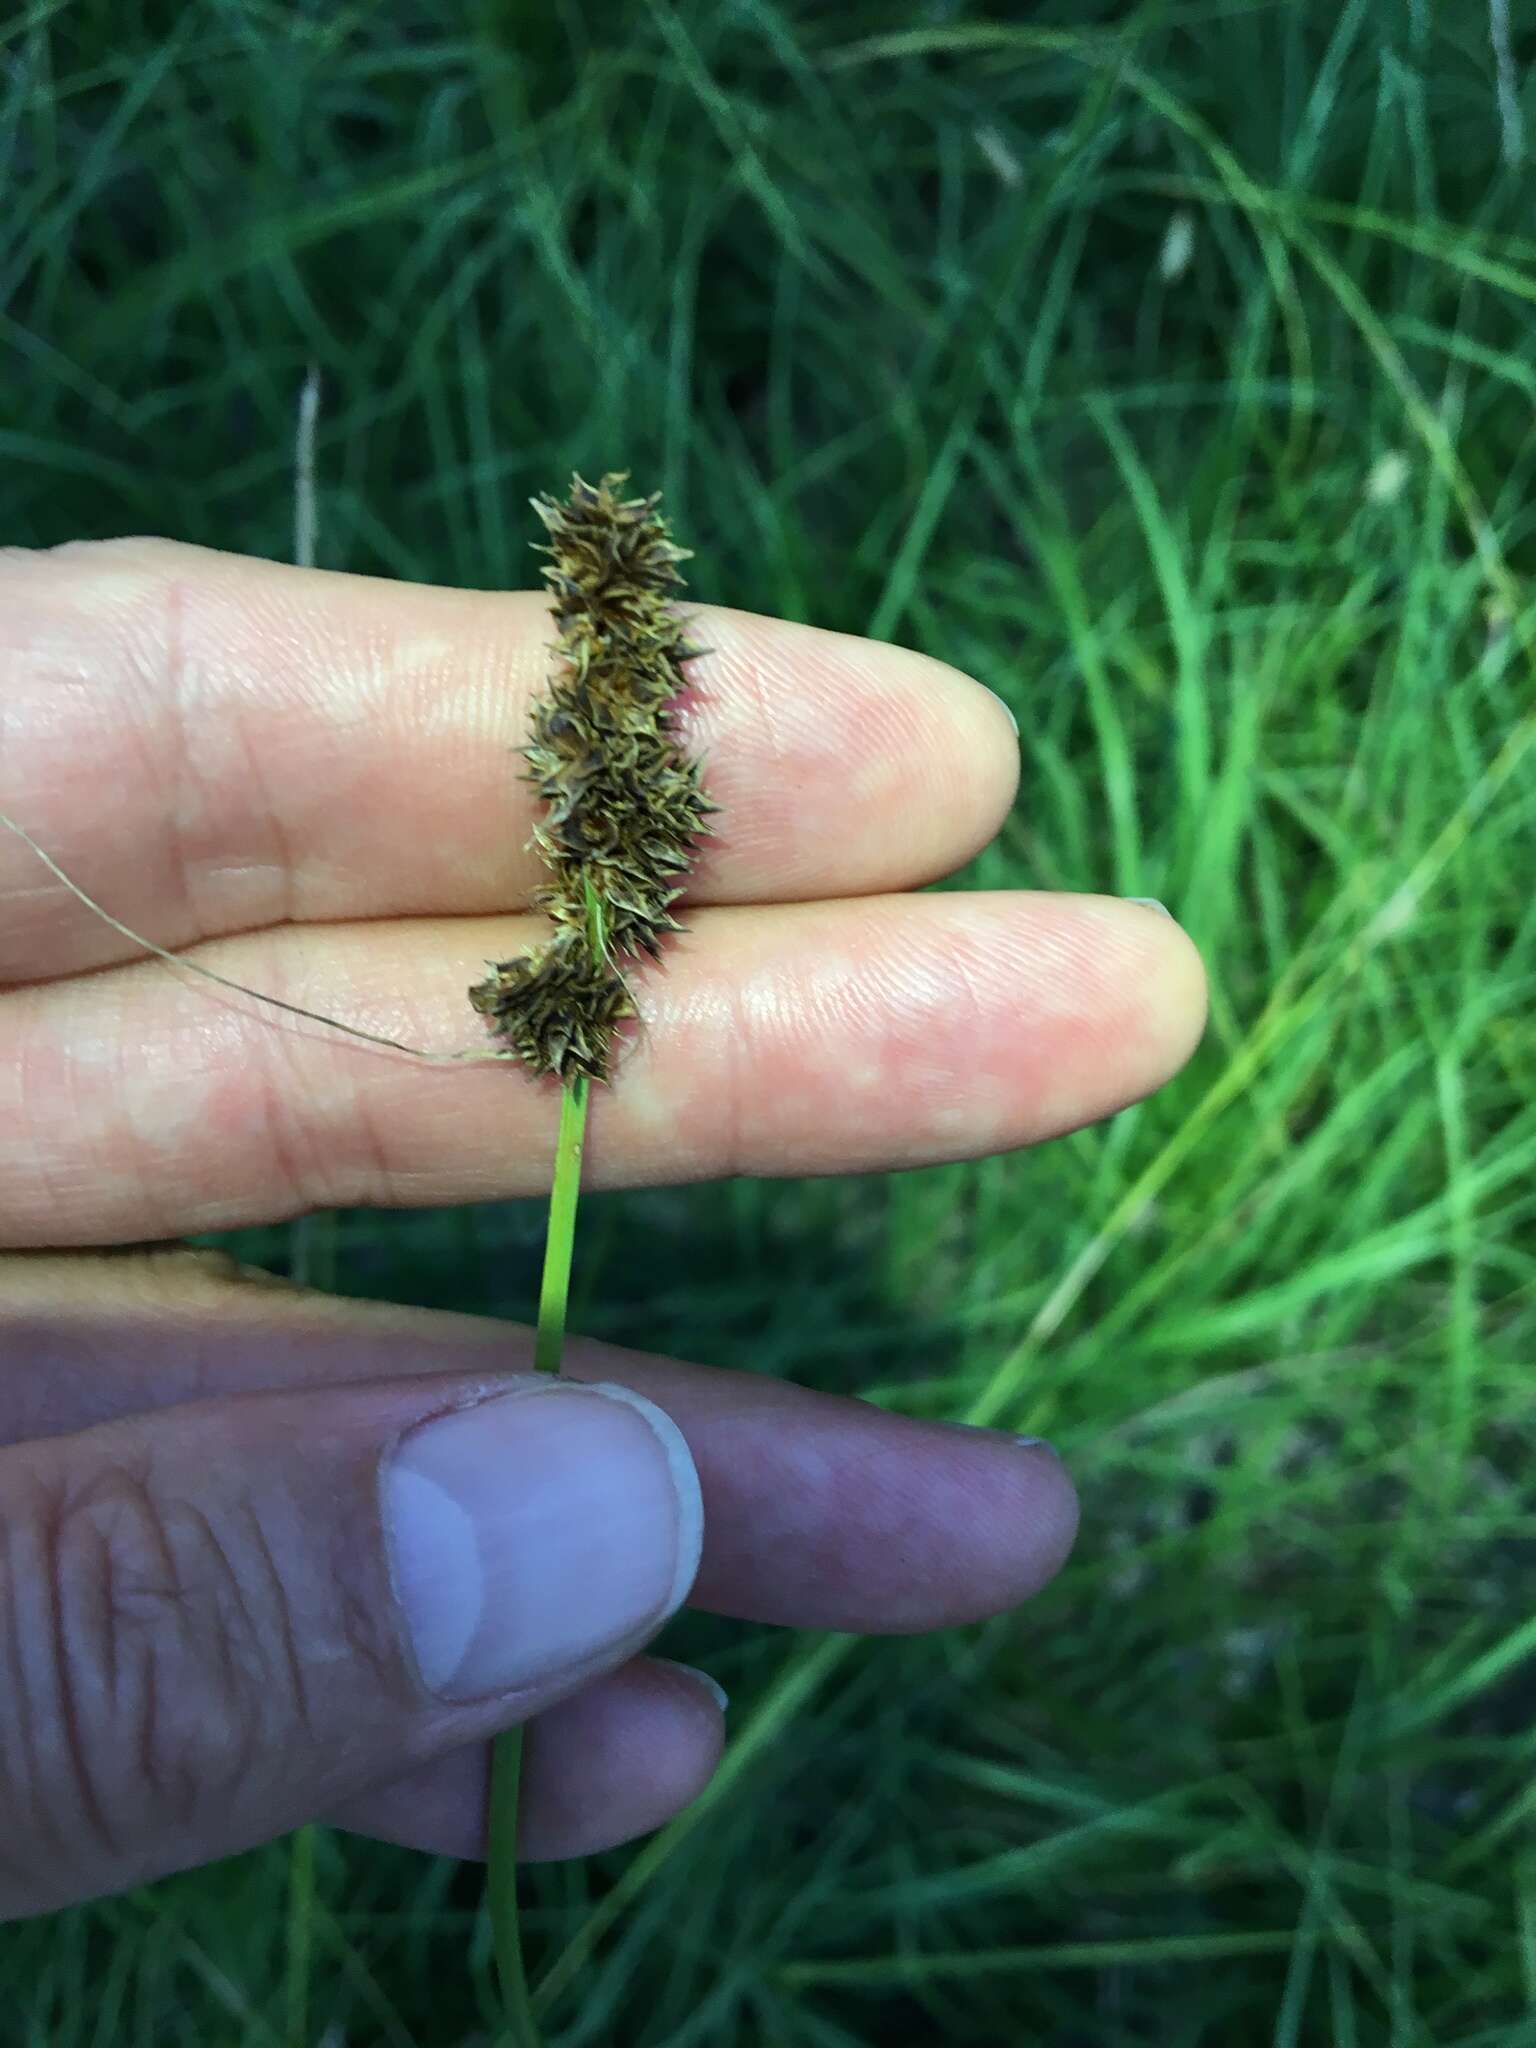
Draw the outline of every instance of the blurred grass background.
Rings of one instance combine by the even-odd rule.
[[[694,595],[917,644],[981,676],[1019,712],[1027,769],[1015,817],[958,885],[1086,888],[1163,897],[1203,947],[1215,997],[1204,1051],[1157,1100],[1031,1155],[883,1179],[594,1198],[584,1214],[573,1323],[589,1333],[1052,1435],[1082,1482],[1086,1530],[1076,1562],[1025,1616],[930,1641],[848,1645],[689,1619],[671,1641],[730,1687],[737,1746],[705,1804],[641,1850],[536,1874],[529,1937],[559,2043],[1372,2044],[1536,2044],[1536,1623],[1532,1623],[1536,872],[1529,602],[1536,431],[1533,28],[1499,0],[1154,0],[1001,8],[676,0],[624,7],[31,0],[0,26],[1,495],[6,539],[38,544],[142,529],[283,558],[292,553],[294,423],[308,365],[319,366],[318,558],[324,566],[482,586],[531,583],[529,492],[627,464],[698,547]],[[0,2038],[38,2044],[432,2044],[493,2039],[495,2010],[476,1874],[322,1833],[0,1937]],[[246,1253],[352,1292],[526,1317],[535,1293],[540,1211],[517,1205],[446,1215],[355,1215],[244,1239]]]

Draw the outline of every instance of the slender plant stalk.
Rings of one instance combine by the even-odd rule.
[[[533,2013],[522,1946],[517,1853],[523,1738],[521,1725],[501,1733],[494,1742],[489,1810],[489,1853],[487,1893],[495,1952],[509,2034],[516,2048],[537,2048],[541,2038]],[[561,1369],[590,1082],[586,1073],[575,1073],[564,1083],[549,1206],[534,1353],[535,1369],[557,1377]],[[589,939],[596,958],[606,953],[603,909],[589,881],[585,888]]]
[[[552,1182],[535,1343],[534,1369],[554,1375],[560,1372],[571,1274],[573,1245],[590,1082],[585,1074],[575,1076],[563,1087],[555,1168]]]
[[[510,1061],[514,1056],[510,1051],[478,1049],[440,1053],[355,1026],[333,1016],[291,1002],[217,972],[198,961],[164,947],[116,917],[82,887],[17,819],[0,809],[0,827],[21,840],[61,886],[103,924],[137,948],[180,973],[193,976],[261,1004],[430,1065],[447,1066],[487,1061]]]
[[[541,2037],[533,2012],[522,1946],[517,1851],[523,1734],[520,1724],[500,1734],[494,1741],[488,1820],[490,1839],[486,1894],[508,2038],[515,2048],[539,2048]]]
[[[287,2048],[306,2048],[309,2041],[309,2011],[313,1956],[313,1928],[315,1909],[315,1827],[311,1824],[294,1832],[289,1845],[285,2033]]]
[[[509,2035],[516,2048],[537,2048],[541,2038],[532,2010],[522,1946],[518,1888],[518,1836],[523,1730],[519,1725],[500,1734],[494,1742],[489,1810],[489,1854],[487,1890],[493,1940]],[[535,1370],[559,1375],[564,1340],[583,1147],[590,1083],[583,1073],[564,1083],[550,1202],[534,1355]]]
[[[569,501],[533,500],[550,536],[546,570],[558,627],[555,676],[534,707],[530,739],[522,751],[543,809],[533,835],[550,877],[533,900],[549,916],[550,936],[532,951],[496,964],[467,994],[494,1036],[534,1074],[559,1077],[562,1096],[535,1344],[535,1368],[558,1375],[564,1339],[590,1084],[611,1079],[619,1027],[638,1014],[622,962],[659,955],[664,934],[682,929],[673,913],[712,805],[701,787],[699,763],[677,747],[669,708],[684,686],[682,664],[696,654],[671,603],[686,552],[673,542],[655,496],[625,500],[617,494],[624,474],[610,473],[595,487],[574,476]],[[523,1733],[514,1729],[493,1745],[487,1903],[512,2048],[539,2048],[522,1948],[516,1871]]]

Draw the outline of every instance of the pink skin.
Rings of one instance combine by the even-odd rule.
[[[661,1825],[705,1787],[723,1748],[724,1725],[717,1703],[703,1684],[662,1659],[637,1658],[533,1721],[525,1739],[519,1842],[524,1861],[592,1854],[613,1845],[615,1822],[630,1836]],[[479,1747],[459,1750],[331,1812],[331,1823],[384,1839],[458,1858],[481,1858],[486,1850],[485,1816],[489,1779],[487,1750]]]
[[[24,823],[86,889],[166,947],[263,925],[382,917],[498,915],[527,900],[541,873],[526,844],[534,814],[514,756],[548,667],[549,608],[536,593],[465,593],[288,569],[166,543],[133,540],[42,555],[0,554],[6,689],[0,724],[7,790],[25,805]],[[988,841],[1013,799],[1019,758],[1007,712],[966,677],[923,655],[712,607],[697,622],[711,653],[691,663],[680,737],[705,760],[721,827],[694,875],[693,901],[778,902],[912,887],[956,868]],[[0,835],[0,980],[24,980],[133,957],[125,942],[52,887],[25,846]]]
[[[983,846],[1012,803],[1019,763],[1007,715],[983,689],[926,657],[745,615],[703,611],[684,722],[724,815],[698,876],[689,934],[637,982],[644,1015],[616,1089],[595,1101],[589,1156],[594,1185],[883,1168],[1011,1150],[1104,1115],[1160,1085],[1198,1040],[1205,996],[1198,958],[1175,923],[1114,899],[1034,895],[904,896]],[[538,596],[450,593],[274,568],[159,542],[1,556],[0,803],[127,923],[257,988],[445,1052],[477,1042],[463,987],[537,928],[514,915],[534,877],[513,750],[546,663],[547,615]],[[0,836],[0,1244],[105,1246],[341,1204],[459,1202],[547,1186],[557,1098],[499,1067],[433,1068],[355,1044],[145,963],[54,884],[24,845]],[[706,1544],[696,1603],[790,1626],[887,1631],[938,1627],[1015,1605],[1059,1567],[1076,1523],[1071,1482],[1048,1455],[766,1381],[576,1344],[570,1370],[631,1385],[663,1405],[689,1439],[705,1494]],[[140,1415],[172,1454],[179,1403],[381,1380],[381,1415],[406,1376],[511,1370],[522,1362],[505,1326],[325,1301],[233,1278],[207,1259],[0,1252],[0,1447]],[[722,1739],[717,1708],[697,1682],[642,1657],[540,1715],[530,1740],[527,1851],[573,1854],[655,1825],[706,1781]],[[468,1854],[478,1848],[484,1753],[470,1748],[412,1768],[344,1806],[346,1824]]]
[[[689,1604],[721,1614],[785,1626],[906,1634],[973,1621],[1022,1603],[1061,1567],[1077,1526],[1072,1483],[1047,1450],[1018,1448],[1006,1436],[917,1423],[838,1396],[577,1340],[565,1367],[577,1379],[621,1382],[659,1403],[680,1427],[693,1455],[705,1502],[705,1551]],[[0,1449],[178,1410],[187,1423],[165,1453],[176,1458],[194,1430],[213,1432],[225,1397],[308,1392],[317,1412],[327,1390],[367,1383],[380,1418],[434,1401],[414,1393],[425,1375],[447,1388],[527,1368],[530,1334],[466,1317],[327,1300],[271,1283],[240,1279],[212,1255],[164,1252],[141,1260],[48,1254],[0,1260],[0,1344],[9,1366],[0,1388]],[[588,1690],[537,1715],[539,1742],[530,1745],[526,1853],[538,1857],[583,1853],[653,1827],[700,1787],[720,1751],[720,1711],[700,1690],[638,1657],[598,1682],[602,1696],[587,1709]],[[402,1782],[351,1795],[329,1814],[346,1825],[417,1845],[474,1855],[483,1841],[484,1757],[478,1746],[413,1766]],[[565,1783],[571,1758],[581,1756],[585,1789]]]
[[[1146,1092],[1187,1055],[1198,1018],[1199,962],[1176,925],[1114,899],[960,894],[698,912],[661,969],[637,979],[643,1019],[617,1087],[592,1106],[589,1185],[675,1182],[726,1175],[865,1171],[1007,1151],[1104,1115]],[[0,1126],[14,1134],[0,1161],[0,1237],[13,1244],[100,1243],[277,1218],[324,1206],[444,1203],[535,1192],[548,1183],[557,1098],[496,1066],[434,1069],[275,1014],[151,964],[15,990],[0,1000]],[[446,1052],[478,1041],[461,993],[483,957],[516,949],[526,934],[516,921],[421,922],[280,929],[210,946],[196,954],[232,977],[319,1011]]]

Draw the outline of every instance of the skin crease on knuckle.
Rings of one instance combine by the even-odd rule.
[[[79,1479],[40,1484],[0,1500],[5,1560],[2,1600],[10,1646],[2,1705],[21,1776],[0,1794],[8,1838],[40,1842],[51,1851],[46,1892],[35,1867],[0,1902],[6,1913],[34,1911],[101,1887],[103,1871],[122,1884],[135,1877],[148,1838],[195,1834],[203,1812],[225,1804],[249,1770],[266,1701],[240,1674],[255,1661],[249,1647],[267,1617],[254,1612],[219,1543],[201,1516],[169,1514],[156,1502],[143,1469],[108,1464]]]
[[[0,1497],[0,1714],[7,1730],[0,1766],[0,1841],[24,1846],[20,1867],[0,1867],[0,1917],[36,1913],[197,1860],[204,1838],[239,1847],[305,1815],[293,1809],[294,1763],[314,1737],[313,1675],[297,1644],[314,1632],[314,1616],[296,1617],[286,1580],[298,1572],[236,1493],[213,1518],[192,1502],[165,1496],[149,1459],[127,1456],[78,1464],[61,1460],[55,1478],[6,1482]],[[335,1643],[350,1657],[367,1657],[375,1624],[362,1613],[363,1597],[343,1581],[323,1588]]]

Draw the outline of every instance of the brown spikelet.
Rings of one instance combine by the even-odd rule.
[[[532,954],[494,965],[490,977],[469,990],[470,1001],[500,1038],[536,1073],[609,1078],[616,1029],[635,1009],[618,962],[639,954],[657,956],[662,933],[681,929],[672,913],[712,809],[700,786],[700,765],[680,752],[671,734],[668,707],[683,686],[682,663],[697,653],[671,603],[688,550],[676,547],[658,510],[659,495],[622,500],[623,472],[605,475],[596,487],[574,476],[568,502],[543,497],[532,501],[549,534],[545,569],[559,628],[556,674],[533,713],[527,775],[545,808],[533,834],[551,877],[534,899],[555,925],[550,939]]]

